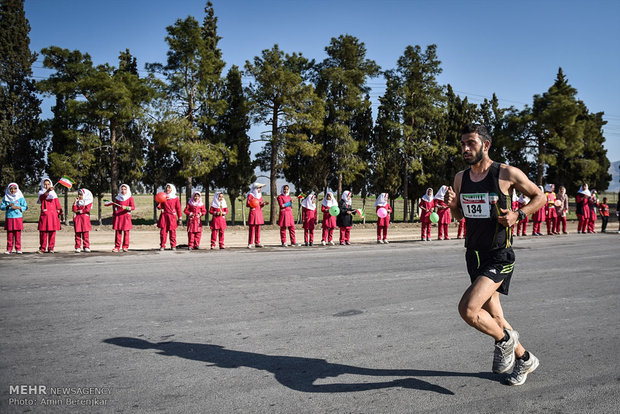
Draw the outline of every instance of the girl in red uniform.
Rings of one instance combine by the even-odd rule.
[[[115,231],[115,244],[112,252],[119,252],[122,246],[123,252],[128,252],[129,242],[129,233],[132,228],[131,211],[135,210],[134,200],[131,194],[130,187],[124,183],[119,188],[119,192],[115,199],[115,203],[113,206],[113,228]]]
[[[387,214],[384,218],[378,217],[377,224],[377,243],[382,244],[380,243],[387,244],[390,242],[387,239],[387,233],[390,222],[390,214],[392,213],[392,209],[388,201],[388,193],[381,193],[377,198],[375,205],[377,212],[380,208],[384,208],[387,212]]]
[[[93,194],[88,190],[83,188],[78,191],[78,196],[74,202],[72,209],[74,215],[75,247],[75,252],[78,253],[83,249],[84,252],[90,252],[89,233],[91,229],[90,213],[93,203]]]
[[[526,235],[527,229],[527,225],[529,221],[529,217],[527,216],[522,220],[518,222],[516,235],[519,236],[519,235],[524,236]],[[522,208],[530,202],[528,201],[530,201],[528,197],[521,194],[518,200],[518,209]]]
[[[55,239],[55,235],[56,231],[61,229],[59,216],[63,213],[58,197],[53,188],[52,181],[46,177],[41,180],[41,189],[39,192],[38,204],[41,204],[41,212],[38,227],[40,234],[40,244],[39,253],[54,253]]]
[[[224,231],[227,227],[226,220],[226,216],[228,212],[227,204],[225,200],[223,192],[216,192],[211,204],[209,213],[213,216],[210,224],[211,232],[211,249],[214,249],[219,234],[219,249],[225,249],[224,240]]]
[[[167,237],[168,233],[170,237],[170,244],[171,250],[176,250],[176,230],[178,226],[178,221],[181,216],[181,206],[180,201],[176,193],[176,189],[173,184],[167,183],[165,189],[167,199],[164,203],[158,203],[157,208],[163,210],[159,218],[157,227],[160,228],[160,251],[164,251]]]
[[[202,230],[202,216],[206,215],[206,208],[202,201],[200,191],[194,190],[191,198],[188,202],[184,211],[187,216],[188,247],[188,250],[198,250],[200,245]]]
[[[458,226],[457,235],[457,239],[460,239],[465,237],[466,231],[465,218],[463,218],[459,221]]]
[[[576,212],[578,219],[578,233],[587,233],[587,226],[590,216],[590,210],[588,202],[589,198],[591,195],[587,184],[583,184],[578,191],[576,198]]]
[[[601,232],[606,234],[606,228],[608,223],[609,215],[609,207],[607,203],[607,197],[604,197],[602,202],[599,206],[602,222]]]
[[[430,215],[435,206],[435,202],[433,198],[433,188],[428,188],[425,195],[422,198],[419,203],[419,206],[421,210],[420,218],[421,228],[421,240],[430,241],[431,227]]]
[[[447,205],[443,200],[448,187],[444,185],[438,191],[438,192],[434,198],[435,207],[437,208],[437,213],[439,217],[438,224],[438,240],[442,240],[442,236],[445,240],[449,240],[449,225],[451,221],[451,215],[450,210]]]
[[[555,223],[557,219],[557,215],[555,207],[556,195],[554,191],[554,184],[547,184],[545,187],[546,202],[545,207],[545,211],[547,230],[547,235],[558,234],[555,230]]]
[[[263,201],[262,190],[263,184],[256,182],[251,185],[250,190],[247,195],[247,206],[250,210],[248,220],[249,229],[248,248],[252,248],[256,247],[261,248],[264,246],[260,242],[260,227],[264,222],[262,210],[262,207],[270,203]]]
[[[544,205],[539,210],[532,214],[533,227],[533,231],[532,236],[542,236],[541,229],[541,223],[544,221],[546,212],[546,205]],[[541,192],[545,192],[542,186],[537,186]]]
[[[519,197],[516,190],[517,189],[513,189],[511,207],[512,211],[517,211],[519,208]],[[511,227],[511,232],[514,236],[515,234],[515,227],[517,223]]]
[[[555,203],[556,215],[557,216],[556,221],[555,230],[559,235],[561,225],[562,229],[562,233],[567,235],[567,214],[569,206],[569,202],[565,187],[561,186],[558,193],[557,197],[557,201],[559,201],[559,206],[557,202]]]
[[[289,185],[282,185],[281,193],[277,198],[280,209],[278,223],[280,227],[280,235],[282,247],[286,247],[286,231],[288,228],[291,244],[292,246],[296,246],[295,225],[292,209],[292,200],[289,194]]]
[[[304,246],[312,246],[313,244],[314,231],[317,220],[316,196],[313,190],[308,196],[304,198],[301,204],[302,206],[302,220],[304,232]]]
[[[5,191],[5,194],[0,204],[0,209],[6,211],[5,216],[5,225],[4,227],[7,232],[7,249],[5,254],[10,254],[14,247],[17,254],[22,254],[21,247],[21,232],[23,229],[23,212],[27,210],[27,204],[25,199],[17,184],[15,183],[9,183]]]
[[[588,201],[589,211],[590,216],[587,224],[587,228],[588,233],[595,233],[595,228],[597,217],[597,211],[599,204],[598,193],[594,188]]]
[[[334,206],[339,206],[332,192],[328,192],[322,202],[321,210],[323,214],[322,225],[322,245],[326,245],[328,242],[330,245],[334,245],[333,238],[333,234],[334,230],[337,226],[336,220],[336,216],[330,215],[329,209]]]

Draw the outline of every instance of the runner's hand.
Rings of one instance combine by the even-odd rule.
[[[503,214],[498,217],[498,222],[503,226],[507,228],[508,227],[512,227],[518,220],[518,213],[514,211],[507,209],[500,209],[500,212]]]
[[[451,186],[449,186],[444,196],[444,201],[450,209],[452,209],[456,210],[458,207],[458,201],[455,193]]]

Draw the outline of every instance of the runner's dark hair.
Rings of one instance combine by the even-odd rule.
[[[470,124],[465,125],[462,130],[462,134],[477,133],[483,142],[488,141],[492,144],[492,138],[487,129],[484,125],[480,124],[472,123],[468,123]]]

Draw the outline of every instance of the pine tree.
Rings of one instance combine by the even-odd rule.
[[[355,117],[366,109],[364,97],[369,91],[366,79],[375,77],[379,75],[380,67],[372,60],[366,58],[366,49],[364,43],[359,41],[356,37],[349,35],[342,35],[337,38],[332,38],[329,45],[325,49],[328,56],[320,65],[317,89],[321,95],[325,98],[327,105],[324,136],[324,148],[330,156],[333,172],[337,178],[337,185],[338,197],[342,194],[343,186],[352,184],[356,177],[361,174],[365,167],[364,163],[358,155],[359,147],[359,142],[355,140],[352,129]]]
[[[303,155],[313,156],[320,150],[320,146],[309,141],[310,134],[320,132],[324,112],[324,103],[316,94],[312,85],[305,81],[314,62],[307,59],[300,54],[286,54],[275,45],[271,50],[263,50],[261,56],[256,56],[253,62],[246,61],[246,72],[255,80],[248,88],[248,93],[253,105],[253,120],[271,127],[270,133],[263,135],[262,140],[266,142],[263,149],[257,156],[258,165],[265,171],[270,171],[270,195],[271,199],[270,222],[274,222],[276,213],[275,198],[277,194],[277,179],[282,172],[284,155],[299,152]]]
[[[249,104],[244,94],[241,73],[237,66],[233,65],[228,72],[225,83],[223,95],[227,103],[227,110],[220,119],[219,128],[222,138],[222,142],[231,150],[229,156],[226,157],[218,170],[219,174],[215,180],[216,186],[226,188],[231,202],[231,219],[234,226],[236,209],[236,198],[248,191],[250,183],[255,179],[254,172],[254,166],[250,154],[250,139],[248,132],[250,127]]]
[[[44,133],[39,120],[41,101],[37,98],[35,83],[32,77],[32,63],[37,59],[37,55],[29,50],[29,38],[30,26],[25,14],[22,0],[3,0],[0,4],[0,185],[5,186],[12,181],[27,185],[35,183],[43,167]]]

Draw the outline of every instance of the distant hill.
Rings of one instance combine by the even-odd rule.
[[[612,162],[608,171],[612,175],[612,179],[609,185],[609,188],[605,191],[610,192],[616,192],[620,191],[620,161]]]

